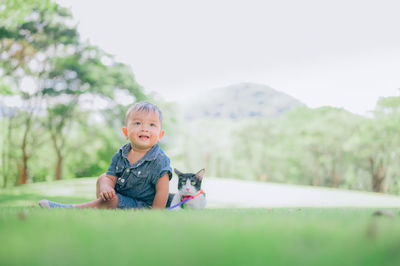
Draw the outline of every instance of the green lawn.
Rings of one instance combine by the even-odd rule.
[[[84,190],[94,183],[88,179],[37,184],[6,191],[0,190],[0,265],[248,265],[400,265],[400,216],[391,217],[387,216],[373,216],[374,209],[209,209],[198,211],[185,210],[181,212],[148,210],[144,211],[55,209],[51,210],[41,209],[35,205],[51,187],[78,187],[76,195],[65,195],[61,197],[45,197],[64,202],[76,202],[92,198],[93,188]]]

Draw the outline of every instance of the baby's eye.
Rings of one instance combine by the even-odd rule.
[[[156,125],[153,123],[150,124],[151,127],[155,127]]]
[[[190,184],[194,186],[196,183],[196,181],[192,180],[191,182],[192,183]]]
[[[142,123],[138,122],[134,122],[134,125],[140,125]]]

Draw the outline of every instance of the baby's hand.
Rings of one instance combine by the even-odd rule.
[[[100,190],[100,197],[105,201],[112,200],[116,195],[115,190],[113,188],[109,187],[108,188],[104,188],[101,192]]]

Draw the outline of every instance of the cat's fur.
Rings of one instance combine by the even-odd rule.
[[[204,168],[195,174],[191,173],[182,173],[178,170],[174,168],[174,172],[178,175],[178,193],[174,197],[171,203],[171,207],[181,202],[182,196],[194,196],[198,194],[201,190],[201,186],[202,180],[205,172]],[[206,204],[206,197],[204,192],[198,196],[190,200],[185,203],[183,208],[194,209],[201,209],[205,208]],[[182,208],[181,206],[174,207],[174,210],[178,210]]]

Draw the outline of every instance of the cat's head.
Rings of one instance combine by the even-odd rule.
[[[174,172],[178,175],[178,188],[179,192],[183,195],[195,195],[201,190],[201,186],[202,180],[205,172],[204,168],[195,174],[193,173],[182,173],[178,170],[174,168]]]

